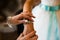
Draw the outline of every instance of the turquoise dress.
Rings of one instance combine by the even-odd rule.
[[[60,38],[59,34],[60,36],[59,31],[59,26],[57,18],[56,11],[60,10],[60,5],[56,6],[50,6],[42,4],[40,4],[34,8],[32,12],[34,16],[35,16],[37,17],[33,20],[35,20],[34,23],[34,29],[38,32],[36,33],[38,36],[38,40],[60,40],[59,36]]]

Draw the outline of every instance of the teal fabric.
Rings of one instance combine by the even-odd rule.
[[[60,9],[60,5],[56,6],[49,6],[42,4],[39,4],[41,8],[42,7],[47,11],[56,11]]]
[[[56,11],[59,10],[60,10],[60,5],[56,6],[49,6],[41,4],[40,3],[40,7],[43,7],[45,10],[50,12],[50,16],[49,27],[48,25],[49,29],[48,27],[48,33],[47,40],[51,40],[52,28],[54,23],[55,30],[54,37],[55,40],[60,40],[59,37],[59,32],[58,27],[58,23],[56,15]]]
[[[53,23],[52,25],[53,22],[55,26],[54,25],[55,29],[55,34],[54,32],[55,37],[54,35],[55,40],[59,40],[59,32],[58,27],[58,23],[56,15],[56,12],[55,11],[51,11],[50,14],[50,19],[48,32],[48,36],[47,40],[50,40],[52,31],[52,29],[53,25],[52,27]]]

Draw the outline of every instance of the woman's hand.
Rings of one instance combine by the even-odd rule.
[[[33,16],[31,12],[27,11],[20,13],[24,16],[22,17],[31,21],[33,21],[33,19],[31,19],[36,17],[34,16]]]
[[[16,39],[19,40],[37,40],[38,36],[37,38],[37,35],[35,35],[35,31],[32,32],[28,34],[23,36],[23,34],[22,34]]]
[[[22,12],[22,13],[12,17],[11,18],[10,20],[12,24],[16,24],[17,25],[18,24],[25,23],[25,20],[20,20],[23,19],[27,19],[33,22],[33,19],[31,18],[36,18],[31,14],[33,13],[27,12]]]

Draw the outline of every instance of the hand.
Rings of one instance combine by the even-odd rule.
[[[37,38],[37,35],[35,35],[35,31],[32,32],[28,34],[23,36],[23,34],[22,34],[16,39],[19,40],[37,40],[38,36]]]
[[[12,17],[11,19],[11,23],[18,25],[17,24],[25,23],[25,20],[20,20],[23,19],[27,19],[33,22],[32,16],[34,19],[35,17],[31,14],[33,13],[27,12],[22,12],[22,13]]]
[[[34,20],[31,18],[35,18],[35,16],[33,16],[31,12],[27,11],[20,13],[24,16],[21,17],[29,20],[32,21]]]

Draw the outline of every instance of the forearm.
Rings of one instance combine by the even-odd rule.
[[[31,12],[34,4],[34,0],[26,0],[26,1],[23,7],[23,11],[30,11]]]
[[[26,0],[26,1],[23,8],[23,12],[28,11],[28,12],[32,12],[33,4],[34,4],[34,0]],[[34,31],[33,24],[34,23],[27,23],[29,24],[24,24],[24,29],[23,34],[25,35],[31,32],[32,31]]]

